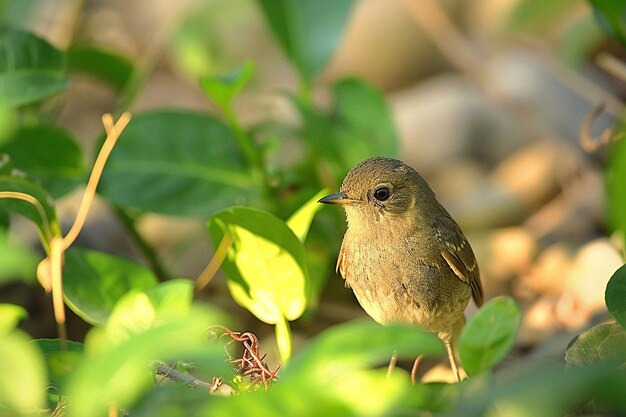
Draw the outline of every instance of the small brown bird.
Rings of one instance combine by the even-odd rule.
[[[411,323],[438,334],[446,346],[452,370],[458,381],[460,376],[451,342],[456,339],[465,321],[464,312],[471,296],[479,307],[483,302],[483,293],[477,262],[469,243],[458,225],[436,199],[434,192],[420,174],[399,160],[376,156],[360,163],[347,174],[339,192],[320,199],[319,203],[343,205],[348,225],[338,257],[337,269],[345,280],[346,286],[351,287],[364,310],[376,321],[382,324],[393,323]]]

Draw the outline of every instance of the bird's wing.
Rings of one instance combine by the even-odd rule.
[[[469,284],[472,292],[472,296],[477,306],[482,306],[484,298],[479,269],[474,254],[468,241],[464,236],[456,222],[452,220],[449,226],[454,232],[444,235],[446,236],[439,235],[442,246],[441,255],[457,277]],[[442,230],[451,230],[445,228]]]

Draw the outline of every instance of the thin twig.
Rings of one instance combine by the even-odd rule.
[[[249,377],[252,383],[259,382],[263,383],[265,389],[267,389],[270,383],[277,380],[277,374],[280,368],[279,363],[274,370],[270,370],[268,366],[264,361],[265,355],[260,355],[260,349],[257,337],[253,333],[249,332],[240,333],[231,331],[223,326],[214,326],[224,331],[219,337],[227,336],[232,339],[231,343],[234,341],[242,344],[244,348],[241,359],[233,359],[227,351],[230,362],[238,366],[238,371],[241,375]]]
[[[416,383],[417,376],[417,372],[421,363],[423,358],[423,354],[419,354],[421,355],[417,356],[413,364],[413,366],[411,372],[411,381],[412,385],[415,385]]]
[[[626,63],[618,59],[614,56],[605,52],[601,52],[595,60],[596,64],[605,71],[623,82],[626,82]]]
[[[387,370],[387,377],[389,377],[392,373],[396,366],[398,357],[397,351],[394,351],[391,358],[390,359]]]
[[[205,288],[219,269],[220,266],[224,260],[232,243],[232,238],[229,234],[225,233],[212,258],[195,282],[195,293],[198,293]]]
[[[606,146],[613,142],[626,137],[626,132],[614,133],[612,129],[608,128],[603,131],[598,137],[593,137],[590,132],[591,127],[600,114],[604,111],[605,107],[604,103],[600,103],[586,116],[581,127],[580,138],[581,147],[587,152],[590,153],[595,151],[602,147]]]

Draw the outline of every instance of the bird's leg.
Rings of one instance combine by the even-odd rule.
[[[397,356],[397,351],[394,351],[389,363],[387,371],[387,377],[389,377],[395,368],[397,362],[398,354]]]
[[[461,382],[461,378],[459,370],[457,365],[456,360],[453,349],[450,339],[450,337],[446,337],[442,339],[444,340],[443,341],[447,351],[452,371],[457,379],[457,382]]]

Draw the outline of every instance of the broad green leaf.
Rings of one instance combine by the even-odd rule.
[[[339,378],[345,373],[351,370],[360,369],[376,364],[388,362],[395,350],[400,358],[414,359],[421,354],[428,356],[444,354],[444,348],[442,343],[433,333],[424,331],[413,326],[396,324],[387,326],[382,326],[370,320],[359,320],[334,326],[323,332],[307,345],[296,355],[285,369],[282,377],[286,381],[291,378],[309,378],[321,384],[335,378]]]
[[[86,173],[86,169],[81,150],[70,133],[57,127],[49,126],[38,126],[19,130],[8,144],[0,148],[0,152],[8,155],[13,168],[25,173],[30,178],[38,182],[53,198],[58,198],[66,194],[82,182]]]
[[[217,376],[227,373],[229,366],[226,362],[222,344],[208,344],[206,340],[206,328],[219,323],[219,318],[199,306],[194,306],[185,317],[174,317],[128,339],[119,344],[111,342],[94,352],[89,349],[85,358],[79,365],[68,382],[68,395],[72,400],[72,406],[68,408],[68,417],[77,417],[105,415],[110,406],[114,404],[121,408],[129,408],[139,397],[144,392],[153,385],[150,366],[153,361],[194,360],[198,359],[211,366]]]
[[[304,310],[306,302],[306,289],[308,276],[303,245],[284,222],[271,214],[257,209],[238,207],[220,212],[209,220],[209,229],[214,243],[219,244],[225,234],[229,234],[233,241],[222,267],[228,278],[228,287],[235,301],[246,308],[261,320],[270,324],[276,324],[284,317],[291,321],[297,319]]]
[[[626,351],[623,346],[626,346],[626,332],[623,327],[616,323],[608,323],[595,326],[579,335],[570,342],[565,353],[565,359],[568,364],[579,367],[599,365],[605,365],[616,366],[622,369],[626,369]]]
[[[608,163],[608,167],[606,171],[607,195],[608,199],[608,214],[612,227],[621,231],[626,243],[626,198],[624,198],[624,191],[626,188],[626,140],[620,140],[611,144],[609,148]],[[620,127],[616,131],[615,135],[626,134],[626,113],[624,117],[625,122],[622,122]]]
[[[42,409],[45,404],[45,365],[41,353],[35,345],[31,343],[28,337],[22,332],[17,329],[7,334],[2,335],[2,341],[0,345],[0,393],[0,413],[6,412],[8,416],[32,415],[34,410]]]
[[[589,0],[593,8],[595,18],[602,29],[606,34],[618,40],[624,46],[626,46],[626,3],[622,0]]]
[[[36,254],[34,250],[11,240],[7,239],[5,231],[0,226],[0,286],[3,282],[17,279],[21,279],[27,281],[34,281],[36,276],[36,271],[37,265],[41,259],[41,256]]]
[[[612,276],[607,285],[605,293],[605,300],[608,310],[621,326],[626,329],[626,265],[622,265]]]
[[[367,145],[369,155],[363,155],[359,161],[373,155],[387,156],[392,157],[396,155],[398,138],[390,110],[382,93],[374,87],[357,78],[346,78],[338,81],[333,87],[333,93],[335,104],[334,118],[348,131],[350,135]]]
[[[18,117],[16,109],[12,108],[0,100],[0,146],[2,146],[10,140],[18,126]],[[2,168],[1,165],[7,162],[1,151],[0,152],[0,168]]]
[[[387,106],[381,93],[359,80],[349,78],[340,81],[333,86],[334,106],[332,113],[326,114],[304,100],[295,100],[304,121],[304,137],[317,161],[318,169],[330,172],[338,184],[342,180],[346,172],[360,162],[373,156],[396,156],[398,138]]]
[[[267,20],[272,31],[289,59],[299,72],[304,80],[309,83],[325,68],[340,42],[353,4],[353,0],[323,0],[311,1],[289,0],[257,0]]]
[[[95,77],[106,82],[116,89],[121,90],[127,83],[132,76],[134,70],[132,62],[127,58],[119,54],[90,45],[73,45],[68,51],[68,68],[70,71],[84,73]]]
[[[513,346],[518,332],[521,316],[519,307],[512,298],[503,296],[491,299],[471,318],[462,330],[459,343],[461,360],[466,371],[470,375],[475,375],[493,367],[505,357]]]
[[[84,356],[84,346],[80,343],[68,340],[52,339],[36,339],[32,342],[37,345],[43,354],[47,370],[48,380],[48,385],[54,388],[50,391],[57,395],[67,395],[66,388],[66,382],[71,376]]]
[[[33,221],[37,226],[41,234],[46,237],[47,242],[54,236],[60,234],[60,229],[53,201],[49,194],[40,186],[31,181],[13,176],[0,175],[0,193],[5,192],[18,192],[30,195],[38,202],[42,212],[38,210],[36,206],[26,201],[18,199],[0,197],[0,210],[5,210],[19,214]]]
[[[308,233],[312,221],[315,215],[321,206],[317,201],[327,194],[328,189],[323,189],[315,195],[295,212],[290,217],[287,221],[287,225],[300,240],[300,241],[304,242]]]
[[[59,93],[67,89],[69,82],[65,71],[66,63],[65,55],[45,40],[31,33],[14,28],[0,27],[0,101],[12,106],[19,106],[34,103]]]
[[[99,194],[117,205],[142,211],[181,216],[206,216],[233,204],[249,204],[260,192],[255,185],[233,134],[222,122],[211,116],[189,111],[160,110],[135,116],[121,136],[107,164],[100,185]]]
[[[193,283],[189,280],[176,279],[161,283],[153,287],[132,291],[123,296],[114,307],[107,322],[106,328],[109,338],[114,341],[126,340],[136,334],[142,332],[167,319],[178,317],[183,317],[188,313],[193,296]]]
[[[90,324],[97,325],[104,325],[109,317],[116,303],[127,293],[132,290],[145,289],[156,285],[157,281],[153,274],[145,267],[128,260],[96,251],[71,248],[66,252],[63,279],[65,298],[67,304],[74,312]]]
[[[22,307],[18,305],[10,304],[0,304],[0,335],[5,334],[14,329],[20,321],[28,316],[27,311]]]
[[[207,76],[202,78],[200,83],[202,88],[206,95],[219,105],[223,109],[229,107],[234,99],[248,83],[254,74],[255,67],[253,61],[248,61],[240,67],[226,74],[219,76]]]

